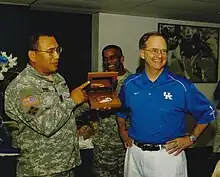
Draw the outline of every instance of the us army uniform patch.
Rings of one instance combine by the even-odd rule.
[[[27,88],[22,90],[21,90],[20,94],[20,98],[21,106],[22,109],[27,115],[30,119],[38,115],[40,111],[41,106],[40,105],[40,99],[36,92],[33,88]]]

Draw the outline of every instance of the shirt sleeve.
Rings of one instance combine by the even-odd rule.
[[[121,102],[121,107],[117,113],[115,114],[119,117],[122,118],[127,119],[129,114],[129,110],[128,112],[129,109],[126,102],[126,95],[125,82],[121,87],[119,95],[119,98]]]
[[[17,122],[22,122],[35,131],[43,135],[48,137],[52,135],[56,132],[68,121],[72,114],[73,110],[76,106],[71,98],[67,98],[61,102],[62,101],[55,101],[60,98],[53,97],[49,98],[52,100],[43,100],[46,101],[51,101],[51,106],[47,107],[43,107],[43,102],[41,98],[37,93],[36,89],[31,87],[22,86],[22,88],[14,88],[10,87],[6,89],[5,96],[5,111],[8,116],[14,120],[19,121]]]
[[[187,110],[193,117],[197,122],[199,124],[207,124],[209,123],[216,118],[217,114],[217,112],[211,102],[196,88],[194,84],[191,83],[186,93],[187,97],[186,95],[187,109],[189,110]]]

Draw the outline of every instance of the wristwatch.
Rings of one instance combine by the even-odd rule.
[[[190,135],[189,137],[190,141],[194,143],[197,139],[198,138],[194,135]]]

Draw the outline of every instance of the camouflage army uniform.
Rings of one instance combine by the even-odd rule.
[[[32,66],[28,65],[8,86],[5,93],[5,110],[9,117],[17,122],[18,126],[18,131],[12,135],[21,151],[17,166],[17,176],[51,176],[55,177],[66,176],[70,176],[72,169],[80,164],[80,157],[78,144],[77,129],[75,121],[75,117],[81,114],[83,110],[82,107],[76,107],[76,106],[70,97],[69,90],[63,77],[57,73],[52,74],[53,82],[44,76],[40,75]]]
[[[214,126],[215,124],[215,134],[213,144],[213,152],[216,153],[220,153],[220,120],[219,111],[220,113],[219,109],[217,109],[218,113],[218,116],[216,118],[214,124],[215,122]]]
[[[120,137],[119,133],[116,119],[116,115],[112,115],[110,116],[102,119],[101,127],[99,125],[98,129],[93,138],[94,150],[94,170],[97,177],[123,177],[124,166],[125,150],[124,145]],[[128,70],[125,74],[126,75],[120,76],[118,78],[117,92],[119,93],[121,86],[126,78],[131,74]]]

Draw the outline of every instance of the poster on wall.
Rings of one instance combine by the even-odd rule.
[[[170,71],[185,77],[189,79],[195,83],[216,83],[218,78],[218,70],[219,36],[219,28],[206,27],[194,26],[182,25],[172,24],[158,23],[158,31],[162,33],[167,39],[168,43],[168,59],[167,63]]]

